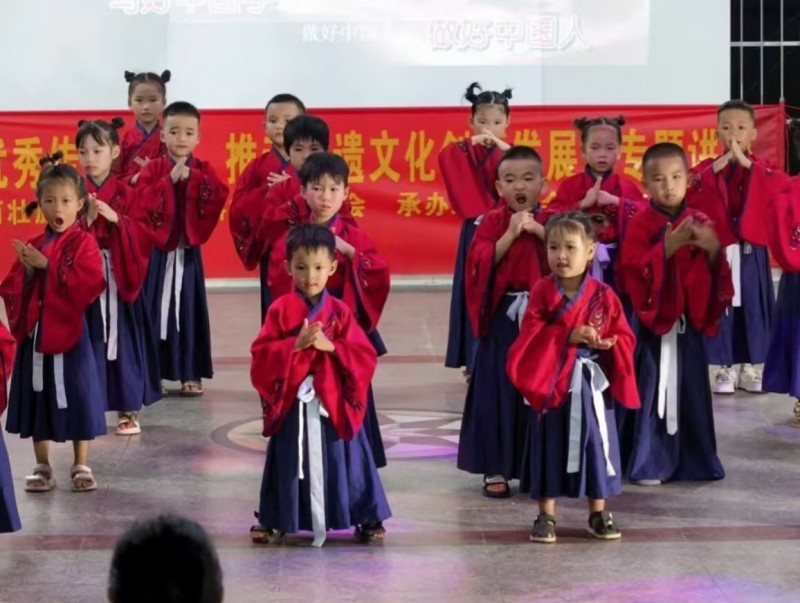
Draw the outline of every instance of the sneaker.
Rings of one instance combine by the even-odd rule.
[[[659,486],[662,484],[662,481],[658,479],[642,479],[631,482],[635,485],[648,487]]]
[[[732,394],[735,392],[737,377],[736,371],[732,368],[728,367],[723,367],[714,373],[713,382],[713,392],[716,394]]]
[[[589,518],[589,524],[588,533],[595,538],[602,540],[616,540],[622,537],[621,532],[614,523],[612,515],[606,511],[592,513]]]
[[[556,523],[554,515],[540,514],[536,518],[532,529],[530,533],[530,540],[534,542],[550,544],[556,542],[556,538],[555,527]]]
[[[745,364],[742,367],[738,380],[738,388],[751,393],[762,393],[762,372],[751,364]]]

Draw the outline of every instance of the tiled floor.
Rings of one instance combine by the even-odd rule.
[[[492,502],[479,494],[479,479],[455,470],[455,450],[465,387],[458,372],[441,368],[447,321],[447,291],[394,292],[380,327],[391,353],[381,360],[375,388],[391,463],[381,472],[394,514],[385,544],[371,547],[356,545],[349,533],[336,534],[321,550],[311,549],[307,538],[294,538],[283,548],[251,546],[247,533],[256,503],[265,444],[259,436],[259,406],[248,380],[248,350],[258,326],[256,293],[213,293],[211,299],[216,375],[202,400],[165,399],[143,415],[144,434],[131,438],[104,436],[93,445],[91,463],[102,487],[93,494],[72,494],[66,486],[71,450],[61,444],[54,455],[59,489],[44,495],[24,494],[21,483],[34,464],[30,443],[7,435],[24,529],[18,534],[0,536],[0,602],[56,602],[103,601],[111,548],[119,534],[137,516],[166,511],[182,512],[201,522],[214,536],[224,565],[227,602],[284,601],[433,601],[790,601],[800,601],[800,431],[788,427],[792,404],[787,397],[739,395],[716,399],[718,441],[727,479],[713,484],[677,484],[648,489],[632,486],[610,504],[625,534],[622,541],[608,544],[588,540],[583,531],[586,514],[582,502],[565,500],[559,507],[559,544],[548,546],[529,544],[527,536],[536,506],[522,495]]]

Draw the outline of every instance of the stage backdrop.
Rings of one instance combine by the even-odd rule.
[[[351,168],[350,199],[355,217],[387,257],[395,275],[447,274],[452,271],[459,221],[449,207],[436,160],[441,147],[468,135],[468,109],[463,108],[326,110],[312,111],[327,120],[332,130],[331,149],[345,157]],[[692,163],[718,155],[714,106],[641,107],[564,106],[560,107],[513,107],[507,141],[533,147],[544,157],[550,196],[562,179],[582,169],[579,133],[571,126],[574,117],[624,114],[628,122],[623,129],[622,156],[616,169],[637,179],[641,178],[641,157],[648,145],[661,141],[673,141],[684,146]],[[62,150],[70,163],[78,164],[73,139],[78,119],[124,116],[131,127],[134,119],[124,112],[0,112],[0,274],[6,274],[13,257],[11,240],[29,238],[43,229],[40,215],[27,220],[22,209],[33,199],[41,154]],[[246,165],[270,147],[262,129],[262,110],[204,110],[197,156],[211,161],[232,188]],[[255,275],[244,270],[235,254],[225,213],[203,253],[207,278],[241,278]],[[783,106],[758,107],[757,153],[777,166],[784,167],[785,123]]]

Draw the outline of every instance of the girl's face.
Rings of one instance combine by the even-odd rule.
[[[129,99],[129,106],[133,111],[136,118],[139,123],[148,128],[156,124],[165,106],[165,99],[160,86],[155,82],[147,81],[137,84],[134,88]]]
[[[547,245],[548,264],[552,272],[561,280],[574,279],[582,276],[586,270],[589,262],[593,259],[595,251],[595,244],[587,238],[583,232],[568,230],[557,228],[548,234]]]
[[[38,202],[41,213],[51,230],[57,233],[64,232],[74,224],[84,204],[84,200],[78,196],[78,192],[74,184],[67,180],[55,180],[45,185]]]
[[[595,175],[600,175],[613,169],[620,155],[620,145],[617,132],[613,127],[604,125],[600,126],[595,126],[590,129],[583,147],[583,154],[586,161],[592,171]]]
[[[113,162],[120,154],[120,149],[118,145],[110,146],[110,143],[100,144],[91,136],[86,136],[78,150],[79,162],[86,176],[90,178],[96,183],[102,182],[110,173]]]
[[[502,105],[492,104],[494,105],[479,105],[470,120],[470,125],[473,130],[474,135],[484,134],[487,129],[498,138],[503,139],[506,134],[506,130],[510,122],[510,119]]]

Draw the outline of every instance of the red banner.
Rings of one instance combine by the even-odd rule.
[[[446,274],[452,271],[459,221],[447,203],[445,189],[438,172],[437,154],[443,146],[469,134],[468,108],[313,110],[331,126],[331,150],[344,156],[351,168],[351,201],[354,214],[388,259],[394,274]],[[561,179],[582,168],[579,134],[571,125],[574,117],[624,114],[628,123],[623,129],[622,154],[616,170],[640,179],[641,157],[648,146],[658,141],[672,141],[684,146],[692,163],[718,154],[714,106],[646,107],[556,107],[513,107],[507,141],[536,148],[544,159],[551,196]],[[73,140],[78,120],[124,116],[132,127],[133,115],[117,112],[49,112],[45,113],[0,113],[0,275],[7,272],[13,257],[10,240],[28,238],[43,228],[40,215],[27,220],[22,209],[35,196],[33,191],[39,171],[38,160],[45,153],[61,150],[69,163],[78,164]],[[262,129],[262,110],[206,110],[201,121],[202,140],[196,154],[211,161],[232,187],[247,164],[270,147]],[[785,165],[785,114],[782,106],[757,107],[757,153],[778,167]],[[235,254],[227,224],[221,223],[204,250],[204,263],[208,278],[231,278],[256,276],[244,270]],[[224,211],[220,222],[228,221]]]

